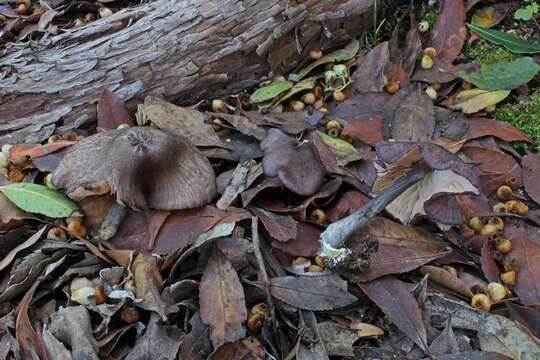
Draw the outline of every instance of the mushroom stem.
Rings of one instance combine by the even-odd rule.
[[[109,209],[99,229],[98,234],[99,241],[110,240],[116,233],[122,220],[124,219],[126,212],[126,208],[121,204],[115,202]]]
[[[349,236],[367,224],[368,221],[385,209],[387,205],[395,199],[407,189],[422,179],[428,173],[429,169],[426,165],[419,165],[397,180],[364,205],[364,206],[346,217],[329,225],[320,237],[321,245],[319,253],[325,260],[329,267],[335,267],[349,257],[352,253],[350,249],[342,247]]]

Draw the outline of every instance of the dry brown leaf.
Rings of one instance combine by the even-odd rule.
[[[161,288],[163,281],[157,263],[157,259],[152,256],[140,253],[135,258],[132,265],[132,269],[135,289],[136,289],[135,294],[138,299],[142,299],[142,307],[147,310],[157,312],[165,322],[167,319],[166,305],[161,296]]]
[[[234,342],[244,337],[246,333],[243,324],[247,317],[247,310],[245,306],[245,299],[243,287],[234,268],[230,262],[217,247],[214,247],[201,281],[199,292],[199,297],[201,316],[203,323],[211,327],[210,336],[215,349],[228,342]]]

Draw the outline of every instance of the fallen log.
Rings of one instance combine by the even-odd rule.
[[[43,141],[60,125],[63,130],[96,120],[96,101],[104,89],[114,90],[132,109],[148,95],[157,95],[169,101],[185,103],[234,93],[253,86],[262,78],[271,74],[285,74],[301,65],[311,47],[329,49],[342,45],[371,26],[371,11],[374,0],[318,0],[296,1],[261,0],[161,0],[122,10],[110,16],[33,43],[16,43],[0,52],[0,144]]]

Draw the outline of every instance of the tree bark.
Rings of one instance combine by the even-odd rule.
[[[0,53],[0,144],[39,141],[49,136],[57,126],[76,127],[95,120],[97,99],[102,91],[107,88],[117,93],[132,109],[148,95],[157,95],[174,102],[193,102],[200,98],[234,93],[254,85],[271,72],[284,74],[303,64],[311,47],[330,49],[342,45],[371,26],[372,0],[161,0],[120,11],[111,16],[34,43],[18,43]]]

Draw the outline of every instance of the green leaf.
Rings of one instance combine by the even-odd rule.
[[[479,70],[467,74],[465,71],[459,71],[458,75],[465,80],[473,84],[482,89],[489,89],[493,90],[506,89],[513,89],[530,81],[540,70],[540,66],[530,57],[522,57],[510,62],[504,61],[482,66]]]
[[[277,81],[265,86],[258,89],[250,96],[250,101],[253,103],[257,103],[266,101],[270,100],[279,95],[283,92],[293,87],[294,83],[291,81]]]
[[[277,81],[270,84],[257,89],[248,99],[253,103],[263,102],[264,101],[271,100],[283,92],[293,87],[294,83],[291,81]]]
[[[346,61],[354,57],[357,53],[360,45],[358,40],[354,39],[351,43],[344,48],[322,57],[301,70],[297,75],[298,75],[299,80],[303,78],[309,74],[312,70],[319,66],[323,64],[335,62],[341,62]]]
[[[315,85],[315,79],[313,78],[309,78],[301,81],[297,83],[289,90],[284,94],[275,100],[272,104],[273,108],[274,107],[291,97],[300,92],[313,89]]]
[[[519,20],[528,21],[532,19],[534,15],[534,14],[532,10],[533,9],[528,6],[527,7],[518,9],[514,14],[514,19]]]
[[[487,29],[470,24],[468,24],[469,28],[475,33],[487,40],[496,44],[503,46],[512,52],[517,53],[523,54],[532,53],[540,53],[540,44],[532,43],[525,40],[512,34],[490,29]]]
[[[494,91],[478,89],[473,89],[469,90],[465,90],[459,93],[456,98],[456,104],[452,106],[452,108],[461,110],[467,114],[474,113],[493,105],[494,105],[503,100],[510,94],[510,90],[496,90]]]
[[[42,214],[54,218],[68,217],[78,208],[76,203],[72,201],[63,194],[55,190],[50,189],[45,186],[31,183],[12,183],[5,186],[0,186],[0,191],[11,201],[17,206],[22,209],[29,212]]]

